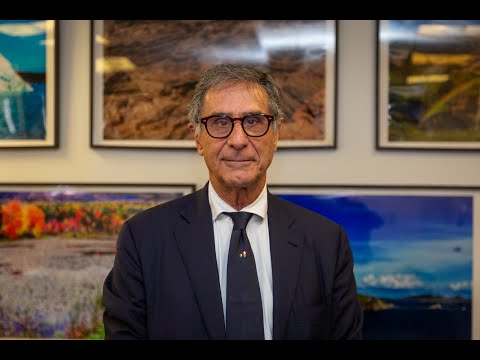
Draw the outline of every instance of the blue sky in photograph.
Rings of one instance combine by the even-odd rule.
[[[0,52],[11,64],[14,70],[18,72],[46,73],[46,50],[45,46],[46,36],[46,31],[45,20],[0,20]]]
[[[473,198],[469,196],[421,196],[349,195],[279,195],[284,198],[323,215],[344,226],[350,239],[355,262],[355,274],[360,293],[389,299],[428,294],[434,295],[471,297],[473,225]]]
[[[417,27],[423,24],[442,25],[447,25],[461,27],[461,26],[480,25],[480,20],[462,20],[456,19],[458,20],[389,20],[390,23],[410,27]]]
[[[480,20],[460,20],[455,20],[389,20],[389,23],[407,27],[414,28],[424,24],[435,25],[447,25],[461,27],[461,26],[480,25]]]
[[[428,43],[436,43],[440,46],[444,45],[445,50],[447,46],[454,46],[458,45],[458,41],[464,41],[467,39],[474,40],[480,38],[480,20],[388,20],[388,30],[384,27],[382,37],[391,41],[397,40],[402,41],[409,41],[414,43],[417,48],[423,44]]]

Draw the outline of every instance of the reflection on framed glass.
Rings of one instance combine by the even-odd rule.
[[[409,149],[480,150],[480,20],[379,20],[378,24],[377,41],[378,80],[377,87],[377,149]]]
[[[58,148],[58,57],[59,32],[57,20],[0,20],[0,148]]]
[[[112,266],[116,249],[116,240],[120,227],[125,220],[142,210],[174,199],[194,191],[196,186],[188,184],[130,185],[114,184],[0,184],[0,337],[29,338],[104,338],[101,299],[103,281]]]
[[[187,108],[193,89],[201,74],[211,65],[228,62],[243,63],[257,66],[272,74],[282,88],[285,96],[286,118],[280,133],[279,147],[307,147],[334,148],[336,137],[336,22],[332,20],[174,20],[94,20],[91,27],[92,43],[92,86],[91,147],[195,148],[192,133],[188,130]]]
[[[480,188],[410,187],[378,186],[315,186],[269,185],[269,190],[285,199],[323,215],[342,225],[348,234],[355,263],[354,270],[360,301],[364,310],[364,338],[369,339],[480,339],[480,328],[474,325],[480,323],[480,300],[472,295],[478,292],[479,267],[473,264],[474,259],[480,259],[480,250],[477,246],[473,254],[474,243],[480,244]],[[477,279],[474,285],[473,278]]]

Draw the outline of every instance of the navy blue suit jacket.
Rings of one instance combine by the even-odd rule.
[[[117,251],[113,268],[106,278],[103,289],[105,339],[183,339],[196,340],[225,338],[224,318],[216,259],[211,211],[208,200],[208,185],[199,191],[141,212],[124,223],[117,242]],[[273,285],[273,339],[358,339],[362,338],[363,315],[358,301],[353,269],[352,255],[347,236],[341,226],[320,215],[268,193],[268,215]]]

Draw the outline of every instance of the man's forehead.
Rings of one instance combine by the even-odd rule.
[[[247,93],[251,96],[253,93],[257,98],[258,100],[263,102],[268,97],[267,93],[264,88],[257,84],[242,82],[241,83],[227,84],[220,84],[215,86],[211,88],[206,92],[204,100],[209,101],[213,99],[221,99],[230,96],[232,92],[243,92]]]

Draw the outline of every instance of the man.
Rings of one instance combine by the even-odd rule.
[[[105,282],[103,296],[106,339],[246,339],[250,336],[237,333],[252,324],[246,318],[250,304],[229,305],[234,292],[238,290],[240,299],[248,283],[237,286],[231,279],[229,248],[230,234],[235,227],[230,213],[249,212],[251,217],[246,227],[248,250],[239,253],[239,259],[253,259],[260,318],[259,335],[261,339],[360,339],[362,335],[363,316],[357,297],[351,249],[343,228],[322,216],[269,194],[266,185],[266,173],[276,151],[283,114],[280,89],[270,76],[248,65],[215,65],[205,73],[197,84],[189,110],[190,128],[194,133],[198,154],[203,156],[209,172],[209,181],[204,188],[194,193],[144,211],[125,222],[118,239],[115,263]],[[231,315],[236,308],[240,315]]]

